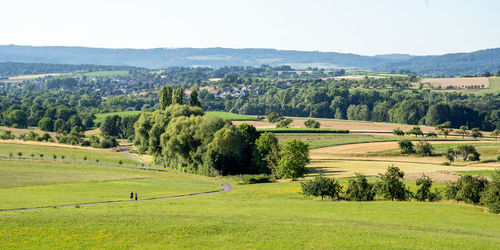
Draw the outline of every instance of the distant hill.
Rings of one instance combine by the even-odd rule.
[[[486,71],[495,72],[500,70],[500,48],[483,50],[469,53],[459,53],[434,56],[414,56],[406,54],[394,54],[367,56],[345,53],[310,51],[278,50],[272,49],[241,49],[219,48],[180,48],[170,49],[166,48],[144,49],[114,49],[78,47],[50,46],[46,47],[7,45],[0,45],[0,62],[48,63],[55,64],[71,64],[80,65],[84,64],[141,67],[153,69],[165,68],[172,66],[205,66],[210,67],[233,66],[258,66],[265,64],[273,66],[288,65],[297,68],[313,67],[359,69],[372,69],[380,71],[398,71],[402,70],[414,72],[420,75],[441,76],[450,76],[468,74],[479,74]]]
[[[165,48],[147,49],[111,49],[80,47],[63,47],[59,46],[41,47],[31,46],[1,45],[0,50],[0,62],[52,63],[59,64],[84,64],[117,65],[144,67],[153,69],[174,66],[207,66],[211,67],[232,66],[258,66],[265,64],[274,66],[281,65],[290,65],[296,67],[300,65],[317,65],[348,68],[368,68],[385,64],[395,61],[390,58],[374,57],[332,52],[303,51],[265,49],[240,49],[218,48],[183,48],[169,49]]]
[[[139,68],[128,66],[113,66],[91,65],[88,64],[84,65],[62,64],[40,63],[30,63],[8,62],[0,62],[0,76],[5,77],[15,76],[22,75],[32,75],[52,73],[66,73],[78,71],[83,71],[87,72],[100,71],[123,70],[142,70]]]
[[[441,76],[454,76],[466,74],[479,74],[487,71],[490,72],[495,72],[500,70],[500,48],[496,48],[477,51],[469,53],[457,53],[434,56],[420,56],[414,57],[408,60],[390,63],[382,66],[376,67],[374,69],[385,71],[391,71],[408,70],[416,73],[420,75]]]

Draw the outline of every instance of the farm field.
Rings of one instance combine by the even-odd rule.
[[[421,83],[429,83],[435,86],[439,86],[443,89],[446,89],[448,87],[453,87],[459,89],[467,89],[467,87],[475,87],[479,88],[486,89],[490,87],[490,82],[488,77],[459,77],[455,78],[425,78],[420,80]]]
[[[439,202],[435,203],[378,201],[372,202],[320,202],[300,195],[300,182],[285,182],[268,184],[238,185],[234,191],[179,199],[114,204],[50,209],[16,212],[0,212],[0,247],[4,249],[17,247],[68,248],[219,248],[233,249],[238,248],[395,248],[403,246],[410,248],[452,248],[495,249],[500,243],[500,219],[497,215],[483,212],[483,208],[454,202]]]
[[[320,122],[322,129],[348,130],[352,132],[391,132],[395,129],[399,128],[405,131],[413,128],[413,125],[407,125],[391,123],[385,123],[362,121],[342,120],[334,119],[316,118],[312,118],[315,120]],[[242,123],[247,123],[252,125],[259,129],[275,128],[277,125],[264,121],[234,121],[233,124],[237,126]],[[291,125],[292,128],[306,128],[304,122],[311,118],[297,117],[289,117],[294,120]],[[434,127],[424,126],[420,126],[423,132],[435,132]]]

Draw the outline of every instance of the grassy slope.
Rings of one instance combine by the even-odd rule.
[[[9,144],[4,144],[0,143],[0,154],[7,155],[11,152],[16,156],[18,152],[22,152],[24,156],[30,156],[32,152],[35,156],[35,158],[40,156],[38,155],[43,153],[46,160],[50,160],[55,153],[59,159],[63,155],[69,159],[82,159],[87,155],[88,160],[94,162],[98,159],[100,162],[104,162],[117,163],[121,160],[124,164],[133,164],[138,163],[122,154],[113,152],[107,150],[77,149],[58,147],[41,146],[33,145]]]
[[[72,204],[103,201],[122,200],[127,200],[130,191],[137,192],[141,198],[152,198],[219,190],[221,185],[214,181],[182,174],[132,169],[99,165],[75,164],[66,163],[0,160],[0,191],[3,201],[0,205],[0,210],[5,209]]]
[[[0,248],[36,247],[51,248],[202,248],[341,248],[456,248],[495,249],[500,243],[500,216],[483,212],[483,208],[454,203],[392,202],[388,201],[372,202],[320,202],[301,196],[299,182],[239,186],[232,192],[178,199],[136,203],[129,203],[73,208],[62,208],[32,211],[0,213]]]

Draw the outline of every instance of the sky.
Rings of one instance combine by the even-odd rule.
[[[416,55],[432,55],[459,52],[468,52],[483,49],[500,47],[500,1],[490,0],[302,0],[162,0],[5,0],[0,2],[0,44],[47,46],[79,46],[113,48],[170,48],[189,47],[268,48],[311,51],[327,51],[370,55],[396,53],[406,53]]]

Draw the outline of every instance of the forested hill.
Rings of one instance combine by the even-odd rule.
[[[60,46],[40,47],[32,46],[0,45],[0,62],[50,63],[55,64],[86,64],[131,66],[155,69],[164,68],[172,66],[206,66],[210,67],[233,66],[259,66],[265,64],[273,66],[288,65],[297,69],[309,67],[326,68],[330,67],[372,69],[383,71],[398,71],[402,70],[414,72],[420,75],[443,76],[452,76],[468,74],[479,74],[487,71],[496,73],[500,68],[500,48],[483,50],[469,53],[459,53],[434,56],[413,56],[405,54],[394,54],[370,56],[331,52],[280,50],[270,49],[241,49],[219,48],[183,48],[169,49],[165,48],[147,49],[114,49],[79,47],[64,47]]]
[[[409,70],[420,75],[443,76],[452,76],[468,74],[478,74],[486,72],[495,72],[500,70],[500,48],[482,50],[469,53],[456,53],[437,56],[419,56],[403,61],[390,63],[376,68],[376,69],[384,71],[390,71]]]
[[[142,70],[139,68],[128,66],[113,66],[93,65],[87,64],[83,65],[63,64],[39,63],[30,63],[8,62],[0,62],[0,76],[5,77],[23,75],[31,75],[53,73],[67,73],[79,71],[91,72],[95,71],[126,70]]]
[[[211,67],[232,66],[258,66],[265,64],[273,66],[282,65],[287,65],[298,68],[317,65],[318,67],[333,66],[348,68],[369,68],[396,61],[391,57],[374,57],[332,52],[301,51],[266,49],[193,48],[185,48],[169,49],[165,48],[149,49],[111,49],[80,47],[63,47],[59,46],[43,47],[8,45],[0,45],[0,62],[52,63],[63,64],[88,64],[111,65],[121,65],[143,67],[156,69],[172,66],[207,66]]]

